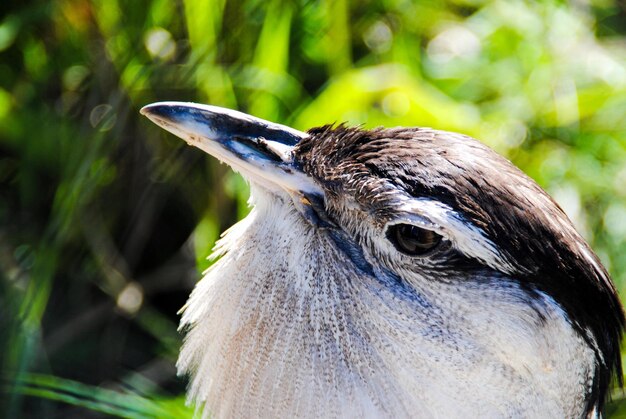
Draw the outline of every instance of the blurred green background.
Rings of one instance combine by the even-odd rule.
[[[176,417],[193,412],[184,406],[184,379],[176,377],[174,365],[181,339],[177,331],[177,313],[208,262],[206,258],[217,236],[247,212],[247,187],[243,181],[213,159],[154,126],[137,112],[142,105],[161,100],[194,101],[229,107],[302,129],[340,121],[371,126],[429,126],[474,135],[511,159],[555,197],[606,264],[623,296],[626,291],[626,12],[624,4],[610,0],[544,1],[413,1],[155,0],[1,1],[0,5],[0,319],[2,390],[0,417]],[[608,416],[617,418],[626,412],[623,391],[616,389]]]

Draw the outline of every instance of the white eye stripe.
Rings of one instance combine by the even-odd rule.
[[[431,221],[431,220],[419,214],[408,213],[396,218],[395,218],[386,223],[384,228],[386,231],[389,227],[400,224],[410,224],[422,228],[434,231],[442,235],[446,233],[440,225]]]
[[[474,225],[450,207],[438,201],[425,198],[406,198],[398,208],[403,215],[387,223],[387,226],[405,222],[417,225],[424,228],[431,229],[451,241],[454,247],[466,255],[476,259],[495,269],[507,273],[511,273],[515,270],[510,262],[499,252],[497,247],[485,234],[483,230]]]

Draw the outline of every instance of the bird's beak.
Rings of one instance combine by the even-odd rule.
[[[309,135],[285,126],[260,119],[240,112],[214,106],[191,103],[175,102],[159,102],[143,107],[140,112],[161,127],[186,141],[190,145],[200,148],[238,171],[249,181],[273,191],[284,190],[294,196],[306,196],[310,194],[321,194],[321,189],[311,178],[304,174],[293,156],[293,148],[302,139]]]

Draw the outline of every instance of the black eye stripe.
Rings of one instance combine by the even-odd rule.
[[[414,256],[423,255],[436,247],[441,242],[442,236],[431,230],[426,229],[410,224],[398,224],[390,226],[387,230],[386,235],[397,250],[407,255]]]

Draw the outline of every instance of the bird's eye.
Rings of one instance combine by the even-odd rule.
[[[389,227],[387,231],[387,237],[399,251],[408,255],[413,256],[422,255],[428,252],[440,243],[442,236],[430,230],[409,224],[397,224]]]

